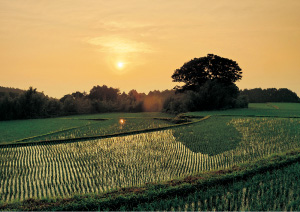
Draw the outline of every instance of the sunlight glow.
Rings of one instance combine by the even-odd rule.
[[[125,124],[125,120],[124,119],[120,119],[119,122],[121,125]]]
[[[118,62],[117,65],[119,69],[120,67],[120,69],[124,67],[124,63],[122,62]]]

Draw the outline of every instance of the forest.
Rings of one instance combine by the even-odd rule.
[[[252,89],[245,89],[241,91],[241,95],[247,96],[249,102],[252,103],[257,103],[276,102],[293,102],[295,103],[300,102],[300,100],[296,93],[286,88],[279,88],[281,89],[271,88],[263,89],[259,88],[256,88]]]
[[[233,108],[240,108],[247,107],[247,102],[254,103],[277,102],[299,102],[299,98],[297,94],[286,88],[282,88],[278,89],[274,88],[262,89],[260,88],[240,90],[236,100],[230,104],[221,102],[223,97],[228,94],[228,90],[220,89],[214,92],[206,87],[201,94],[193,91],[188,91],[181,93],[171,90],[159,91],[157,90],[151,91],[147,94],[137,92],[136,90],[132,90],[127,93],[123,92],[121,93],[119,89],[106,86],[107,85],[99,86],[93,86],[89,93],[77,91],[71,94],[66,94],[60,99],[53,98],[49,97],[42,92],[38,92],[36,88],[31,87],[26,91],[19,89],[0,87],[0,120],[26,119],[37,118],[53,117],[80,114],[87,114],[113,112],[166,112],[176,114],[182,112],[201,110],[207,110]],[[206,102],[197,105],[197,102],[205,96]],[[216,96],[216,92],[221,93]]]

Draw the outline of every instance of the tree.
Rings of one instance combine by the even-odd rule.
[[[116,101],[120,92],[120,90],[115,88],[109,87],[108,87],[105,85],[101,86],[97,85],[99,86],[95,86],[90,90],[90,94],[87,96],[92,100],[109,101]]]
[[[46,111],[47,115],[51,117],[60,115],[62,114],[62,110],[63,104],[58,100],[53,98],[49,98],[47,102],[46,109]]]
[[[175,70],[172,76],[174,82],[181,82],[185,84],[182,86],[177,86],[174,88],[185,96],[182,99],[182,110],[194,111],[197,110],[207,110],[224,109],[242,107],[248,107],[247,99],[239,95],[239,89],[234,83],[242,78],[242,70],[235,61],[212,54],[209,54],[205,57],[195,58],[185,64],[180,68]],[[176,103],[175,99],[168,101],[163,108],[172,111],[172,106]]]
[[[67,114],[74,114],[78,113],[78,109],[75,98],[71,95],[65,95],[63,98],[65,99],[64,100],[63,103],[63,111]],[[67,97],[65,98],[64,97]]]
[[[38,118],[42,117],[45,113],[45,106],[47,103],[48,99],[43,93],[37,92],[37,91],[36,87],[34,90],[31,86],[30,88],[19,96],[18,100],[20,107],[20,117],[18,118],[26,118],[24,119],[31,118]]]
[[[241,94],[248,97],[250,103],[256,103],[275,102],[300,102],[300,98],[298,97],[296,93],[286,88],[279,88],[281,89],[271,88],[263,89],[259,88],[256,88],[252,89],[245,89],[241,91]]]
[[[199,90],[198,92],[190,91],[187,92],[187,97],[185,97],[189,100],[187,105],[187,109],[190,111],[205,110],[209,110],[226,109],[239,107],[239,105],[236,105],[238,97],[239,91],[238,87],[233,83],[229,85],[225,85],[224,83],[219,83],[218,80],[208,80]]]
[[[0,98],[0,120],[9,120],[14,118],[14,102],[12,98],[10,97],[9,93],[4,93],[4,97],[2,98]]]
[[[186,84],[182,86],[177,86],[175,87],[177,91],[184,91],[188,90],[197,91],[202,86],[209,80],[211,81],[216,80],[220,83],[228,85],[234,83],[242,78],[242,73],[241,69],[235,61],[212,54],[209,54],[205,57],[196,58],[186,63],[180,68],[175,70],[172,76],[174,82],[182,82]]]
[[[146,95],[143,93],[139,93],[135,90],[133,88],[130,92],[129,90],[128,97],[130,102],[129,111],[130,112],[142,112],[143,110],[143,102],[145,98]]]

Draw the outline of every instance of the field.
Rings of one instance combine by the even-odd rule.
[[[198,115],[203,116],[208,115],[229,116],[259,116],[280,117],[299,117],[300,119],[300,104],[298,103],[269,103],[263,104],[265,103],[249,103],[249,108],[241,109],[234,109],[215,111],[191,112],[187,114],[190,115]]]
[[[26,138],[35,137],[46,134],[50,133],[54,133],[60,131],[77,128],[81,126],[85,126],[86,125],[91,124],[92,121],[86,120],[73,120],[53,118],[54,119],[42,119],[28,120],[6,121],[0,121],[0,133],[1,131],[0,139],[0,143],[13,143],[19,140]]]
[[[0,144],[5,144],[36,141],[45,141],[61,139],[65,139],[88,136],[113,134],[118,133],[136,130],[140,130],[171,125],[167,121],[155,120],[153,118],[168,118],[173,117],[167,114],[157,113],[135,113],[131,114],[121,113],[111,113],[109,114],[100,114],[90,115],[72,116],[60,118],[43,119],[8,121],[4,121],[0,122],[0,131],[2,132],[0,136]],[[125,123],[119,123],[121,118]]]
[[[97,193],[110,192],[117,189],[141,186],[150,183],[157,183],[169,181],[199,174],[209,171],[224,170],[235,166],[292,150],[300,147],[300,109],[299,105],[283,103],[273,104],[250,104],[249,109],[221,111],[194,112],[187,115],[202,116],[213,115],[205,120],[193,119],[194,123],[187,125],[175,125],[165,118],[173,117],[159,113],[117,114],[104,114],[77,116],[53,119],[0,122],[1,135],[0,139],[2,143],[17,143],[19,139],[26,143],[13,146],[5,145],[0,147],[0,199],[4,203],[32,198],[40,199],[58,197],[71,197],[75,194]],[[212,187],[206,190],[192,193],[186,198],[172,198],[156,202],[140,205],[134,210],[194,210],[262,210],[258,206],[269,200],[260,197],[271,198],[275,200],[267,206],[267,210],[277,210],[296,209],[292,202],[299,199],[299,193],[294,191],[299,181],[288,182],[299,173],[299,164],[293,164],[277,171],[255,176],[245,182],[239,181],[232,186]],[[62,142],[66,139],[109,134],[117,135],[107,138],[91,139],[82,141]],[[131,135],[122,136],[117,133],[132,131]],[[48,143],[31,144],[32,141],[52,141]],[[152,132],[144,133],[144,129],[156,129]],[[165,130],[158,129],[167,126],[171,127]]]
[[[296,163],[279,170],[262,174],[258,174],[246,180],[230,183],[229,185],[213,186],[206,190],[192,193],[186,197],[176,197],[172,199],[154,201],[150,203],[143,203],[130,210],[147,211],[154,211],[152,210],[166,211],[244,211],[300,211],[300,194],[299,187],[300,181],[299,177],[300,171],[300,164]],[[125,207],[120,209],[123,210],[129,210]]]

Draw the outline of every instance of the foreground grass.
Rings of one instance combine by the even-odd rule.
[[[298,162],[276,170],[272,169],[266,172],[247,177],[246,176],[241,180],[234,180],[225,184],[218,184],[190,193],[186,196],[176,196],[172,198],[154,200],[153,202],[148,202],[139,204],[132,208],[128,208],[127,206],[122,206],[119,210],[150,211],[156,210],[163,211],[234,211],[299,211],[300,207],[300,190],[298,189],[300,185],[300,181],[299,177],[300,173],[300,163]]]
[[[182,210],[186,209],[205,210],[291,210],[299,210],[299,205],[296,204],[299,199],[299,179],[290,180],[299,175],[300,166],[298,162],[300,158],[300,149],[274,155],[255,161],[238,165],[222,170],[206,172],[187,177],[160,183],[152,183],[144,186],[121,189],[101,194],[96,194],[78,195],[67,198],[59,198],[38,200],[36,199],[30,199],[20,202],[5,203],[0,206],[0,210],[98,210]],[[271,191],[267,188],[271,184]]]

